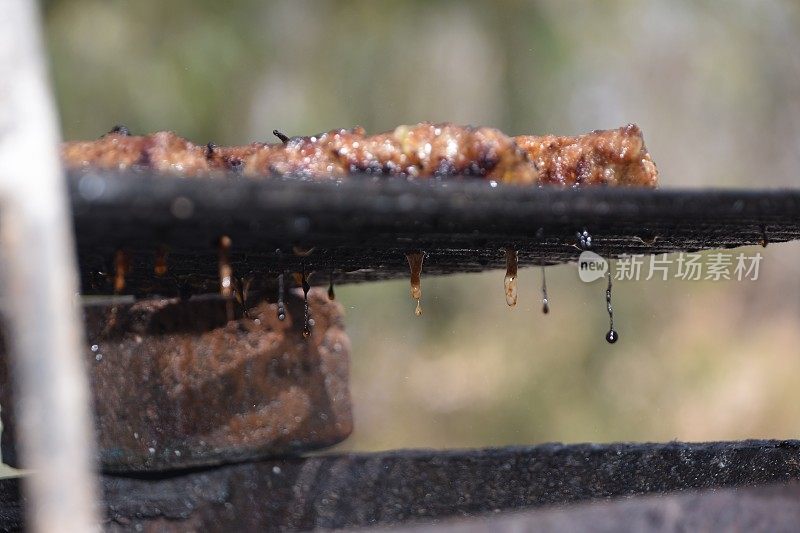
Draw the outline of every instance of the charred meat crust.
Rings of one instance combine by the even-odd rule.
[[[112,131],[96,141],[67,142],[62,145],[61,154],[66,168],[145,169],[191,176],[223,171],[240,173],[247,176],[294,176],[316,179],[338,178],[354,173],[427,178],[453,176],[472,176],[509,183],[567,186],[606,185],[656,186],[658,172],[646,149],[640,129],[634,124],[613,130],[596,131],[575,137],[541,136],[509,137],[494,128],[423,123],[411,126],[400,126],[389,132],[368,136],[362,128],[334,130],[314,136],[281,138],[281,143],[271,144],[258,142],[243,146],[223,147],[212,144],[196,145],[170,132],[159,132],[144,136],[131,136],[121,131]]]

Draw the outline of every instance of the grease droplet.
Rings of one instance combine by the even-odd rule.
[[[335,300],[334,281],[334,274],[333,270],[331,270],[329,279],[328,296],[331,301]]]
[[[548,314],[550,310],[547,289],[545,267],[543,266],[541,267],[542,275],[542,288],[541,286],[542,294],[542,314]]]
[[[421,299],[422,292],[421,289],[421,274],[424,257],[422,252],[407,253],[406,256],[410,269],[411,275],[410,281],[411,289],[411,295],[412,299],[416,300],[417,305],[415,311],[416,316],[422,316]]]
[[[583,231],[577,233],[578,244],[581,249],[588,249],[592,247],[592,237],[588,230],[584,229]]]
[[[507,268],[504,280],[504,286],[507,306],[515,306],[517,302],[517,284],[518,262],[518,252],[511,248],[506,248],[506,260]]]
[[[284,294],[285,290],[284,283],[284,274],[282,273],[278,275],[278,292],[277,313],[277,317],[279,321],[285,321],[286,315],[284,300]]]
[[[310,286],[308,282],[305,269],[305,264],[302,268],[301,279],[301,284],[304,296],[304,325],[302,334],[304,338],[308,338],[310,335],[310,317],[309,312],[308,293],[310,289]]]
[[[156,276],[161,277],[167,274],[168,270],[167,261],[166,262],[167,254],[167,250],[165,246],[160,246],[156,249],[154,267],[154,272]]]
[[[220,283],[220,294],[226,301],[226,310],[228,322],[234,319],[234,311],[232,295],[233,295],[233,288],[232,269],[229,259],[229,254],[232,242],[229,236],[225,235],[219,238],[219,260],[218,264]]]
[[[126,277],[130,268],[130,258],[127,252],[119,249],[115,254],[114,263],[115,267],[114,282],[114,292],[117,294],[121,293],[125,288],[126,284]]]
[[[608,280],[606,291],[606,298],[607,310],[609,317],[609,330],[606,336],[607,342],[611,344],[616,343],[620,335],[614,329],[614,322],[612,302],[612,273],[613,269],[611,265],[609,265],[609,269],[607,274]]]

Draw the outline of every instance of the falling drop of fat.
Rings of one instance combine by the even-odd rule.
[[[614,322],[612,302],[612,269],[610,264],[609,269],[607,274],[608,280],[606,291],[606,301],[609,318],[609,330],[606,335],[607,342],[611,344],[616,343],[619,338],[619,334],[614,328]]]
[[[331,270],[329,279],[328,296],[331,301],[335,300],[334,281],[334,275],[333,270]]]
[[[766,227],[762,225],[760,228],[762,237],[760,245],[765,248],[768,246],[769,242],[768,236],[767,234]]]
[[[542,294],[542,310],[543,314],[548,314],[550,309],[547,289],[545,268],[543,264],[541,268],[542,274],[542,288],[541,286]]]
[[[166,275],[168,271],[167,260],[167,249],[163,246],[159,246],[156,250],[154,265],[154,274],[159,277]]]
[[[229,254],[232,243],[230,236],[224,235],[219,240],[219,263],[218,263],[220,283],[220,294],[226,301],[226,311],[228,321],[232,321],[234,317],[233,298],[232,300],[233,290],[232,269],[229,258]]]
[[[423,252],[414,252],[406,254],[406,257],[410,268],[411,278],[410,277],[411,295],[412,299],[416,300],[417,305],[415,311],[416,316],[422,316],[421,297],[422,293],[421,288],[421,274],[424,256]]]
[[[126,277],[130,268],[130,258],[126,251],[119,250],[115,253],[114,264],[115,269],[114,280],[114,292],[117,294],[121,293],[125,288],[126,284]]]
[[[507,268],[504,280],[504,286],[507,306],[515,306],[517,302],[517,283],[518,261],[518,252],[512,248],[508,248],[506,251],[506,262]]]
[[[279,321],[284,321],[286,317],[286,313],[284,301],[284,294],[285,290],[284,283],[284,274],[282,273],[278,275],[278,292],[277,313],[277,317]]]
[[[227,236],[224,236],[219,239],[219,260],[218,264],[220,283],[220,292],[223,297],[228,298],[232,295],[232,269],[229,260],[229,253],[232,243],[231,239]]]
[[[308,338],[310,335],[310,319],[308,297],[308,293],[310,289],[305,270],[305,266],[303,266],[301,277],[301,286],[303,291],[304,297],[304,324],[302,333],[304,338]]]

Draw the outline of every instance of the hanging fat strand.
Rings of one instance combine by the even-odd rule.
[[[608,343],[612,344],[617,342],[619,338],[619,334],[614,328],[614,320],[612,302],[612,269],[610,264],[609,269],[607,274],[608,280],[606,291],[606,300],[607,310],[609,317],[609,330],[606,335],[606,339]]]
[[[286,318],[286,311],[284,301],[285,292],[284,279],[284,273],[279,273],[278,278],[277,315],[278,321],[284,321]]]
[[[506,251],[506,265],[507,267],[504,279],[504,286],[506,302],[508,306],[515,306],[517,302],[517,284],[518,262],[518,253],[515,249],[507,248]]]
[[[230,321],[234,319],[233,294],[233,282],[232,269],[229,256],[232,241],[229,236],[225,235],[219,238],[219,263],[220,294],[226,301],[227,320]]]
[[[166,275],[168,271],[167,260],[167,256],[168,252],[166,246],[161,245],[157,247],[155,254],[154,265],[154,274],[159,277],[162,277]]]
[[[542,284],[541,288],[542,296],[542,314],[548,314],[550,310],[548,294],[547,289],[546,277],[545,266],[543,265],[541,266],[542,278]]]
[[[130,258],[127,252],[119,250],[115,253],[114,260],[114,293],[119,294],[126,288],[126,277],[130,269]]]
[[[421,299],[422,292],[421,289],[421,274],[424,256],[424,253],[420,252],[407,253],[406,256],[410,269],[411,279],[410,277],[411,296],[417,303],[415,311],[416,316],[422,316]]]
[[[332,268],[330,272],[329,279],[328,296],[329,300],[333,301],[335,300],[334,281],[334,272]]]
[[[311,333],[310,328],[311,324],[308,299],[308,295],[310,288],[306,274],[305,265],[303,265],[301,275],[301,283],[304,299],[304,314],[303,337],[308,338]]]

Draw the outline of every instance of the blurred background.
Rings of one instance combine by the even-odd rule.
[[[168,128],[198,143],[237,144],[272,139],[273,128],[294,136],[360,124],[373,133],[424,120],[495,126],[510,134],[572,134],[634,122],[641,126],[665,187],[799,187],[800,179],[800,4],[791,0],[675,1],[671,0],[586,2],[562,1],[373,1],[53,0],[44,2],[47,35],[64,139],[96,138],[119,122],[138,134]],[[706,440],[800,436],[800,245],[791,243],[744,251],[764,254],[758,281],[734,282],[645,281],[616,283],[614,297],[619,343],[608,346],[603,282],[581,283],[574,264],[547,269],[552,313],[540,313],[538,268],[521,270],[519,306],[510,310],[503,301],[502,272],[423,279],[424,316],[415,319],[406,281],[339,288],[336,295],[345,306],[352,343],[352,389],[357,429],[339,449],[372,450],[408,447],[455,447],[587,441]]]

